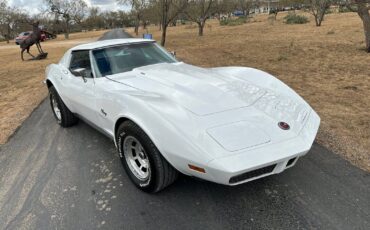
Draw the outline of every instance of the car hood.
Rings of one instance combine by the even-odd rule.
[[[174,64],[159,64],[138,68],[133,71],[138,77],[132,78],[118,77],[113,79],[118,81],[144,91],[158,94],[174,101],[188,110],[197,115],[202,116],[208,115],[238,108],[248,107],[254,103],[264,95],[267,94],[265,90],[247,82],[236,78],[228,77],[223,76],[209,69],[205,69],[182,63]]]
[[[134,69],[132,73],[134,77],[129,77],[122,75],[118,75],[113,79],[135,88],[160,95],[174,101],[193,113],[200,116],[204,116],[230,110],[252,106],[262,110],[269,105],[274,104],[275,108],[280,107],[280,111],[287,113],[295,118],[307,107],[305,103],[299,103],[300,98],[287,98],[282,95],[269,89],[258,86],[252,82],[248,81],[244,78],[236,77],[231,75],[227,76],[211,69],[202,68],[190,65],[180,62],[181,63],[169,64],[165,63],[147,66]]]

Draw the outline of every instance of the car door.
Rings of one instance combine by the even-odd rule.
[[[77,51],[72,51],[70,60],[68,68],[65,72],[65,76],[62,80],[64,88],[65,93],[65,97],[67,97],[69,102],[72,104],[74,112],[78,114],[93,123],[97,121],[96,107],[95,88],[95,83],[93,74],[91,66],[90,55],[90,50],[79,50]],[[85,73],[83,77],[81,76],[77,76],[74,71],[81,68],[85,69]]]

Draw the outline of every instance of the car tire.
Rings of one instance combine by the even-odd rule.
[[[56,119],[59,125],[63,127],[70,127],[74,125],[78,122],[78,118],[69,110],[62,100],[53,85],[52,87],[49,87],[49,95],[51,108]]]
[[[117,145],[122,164],[126,172],[131,180],[135,185],[137,187],[143,191],[150,193],[158,192],[173,183],[178,178],[178,173],[176,169],[171,166],[161,154],[149,137],[141,128],[131,121],[124,121],[118,128],[116,138],[117,136]],[[147,167],[145,172],[143,168]]]

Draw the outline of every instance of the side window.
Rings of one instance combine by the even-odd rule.
[[[70,67],[70,70],[75,70],[81,68],[85,68],[86,70],[86,77],[90,77],[91,78],[93,77],[91,67],[90,59],[88,50],[85,50],[81,51],[73,51],[71,55]]]

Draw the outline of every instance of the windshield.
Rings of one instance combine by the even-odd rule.
[[[172,63],[177,62],[176,59],[155,43],[146,43],[130,44],[111,47],[103,48],[104,49],[93,50],[93,54],[99,71],[102,76],[111,75],[131,71],[132,69],[144,66],[161,63]]]

